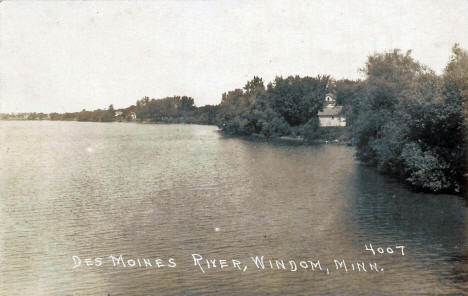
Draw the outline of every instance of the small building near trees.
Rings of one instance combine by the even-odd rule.
[[[325,96],[325,103],[322,111],[319,111],[318,114],[319,122],[321,127],[346,127],[346,117],[342,114],[343,106],[337,106],[335,98],[333,94],[330,93]]]

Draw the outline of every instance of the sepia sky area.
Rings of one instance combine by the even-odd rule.
[[[194,97],[196,105],[219,104],[223,92],[241,87],[256,74],[268,82],[276,76],[329,74],[336,78],[363,78],[358,70],[363,66],[369,54],[397,48],[404,50],[412,49],[414,58],[441,74],[449,58],[454,42],[468,49],[468,0],[361,1],[92,1],[4,1],[0,3],[0,112],[67,112],[105,108],[112,103],[116,108],[127,107],[146,95],[152,98],[159,98],[175,95],[186,95]]]

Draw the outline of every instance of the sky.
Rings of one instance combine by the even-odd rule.
[[[365,63],[367,56],[395,48],[406,50],[412,49],[414,58],[441,74],[450,56],[452,47],[456,42],[468,49],[468,0],[344,1],[237,1],[0,1],[0,113],[15,112],[68,112],[106,108],[112,103],[116,109],[130,106],[143,97],[160,98],[176,95],[185,95],[193,97],[197,106],[219,103],[223,92],[243,87],[254,75],[262,77],[265,82],[272,81],[275,77],[292,75],[309,76],[328,74],[336,79],[347,78],[351,79],[364,78],[359,70]]]

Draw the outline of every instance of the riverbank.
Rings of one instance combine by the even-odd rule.
[[[320,127],[317,136],[314,140],[306,141],[304,137],[298,136],[291,136],[269,137],[265,137],[264,135],[255,133],[249,136],[244,136],[244,138],[257,140],[259,139],[268,140],[270,141],[287,143],[295,145],[300,144],[337,144],[350,146],[352,145],[351,134],[350,128],[344,127]]]

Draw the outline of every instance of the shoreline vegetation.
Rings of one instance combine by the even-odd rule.
[[[277,77],[265,86],[262,78],[256,76],[243,87],[223,93],[220,104],[196,107],[192,97],[176,96],[159,99],[142,98],[134,105],[121,109],[115,109],[112,104],[106,109],[65,113],[30,113],[0,114],[1,120],[49,120],[106,122],[180,123],[217,125],[224,134],[255,139],[273,139],[294,143],[331,143],[335,142],[356,146],[356,156],[361,162],[375,167],[379,172],[396,177],[416,190],[428,192],[443,192],[458,193],[466,191],[468,158],[468,52],[455,44],[452,49],[452,53],[442,75],[437,74],[411,57],[411,51],[403,53],[397,49],[369,56],[361,71],[366,78],[359,80],[335,80],[326,74],[313,77]],[[337,105],[343,106],[342,113],[346,118],[347,127],[321,127],[317,114],[324,108],[325,97],[329,92],[335,96]]]

